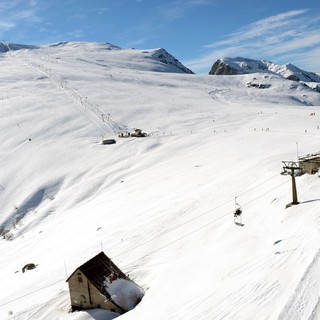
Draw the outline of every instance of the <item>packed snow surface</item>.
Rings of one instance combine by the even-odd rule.
[[[127,274],[145,290],[145,296],[136,308],[117,318],[126,320],[147,319],[203,320],[214,319],[252,319],[311,320],[320,319],[320,180],[317,174],[296,177],[299,204],[285,209],[291,201],[291,176],[282,175],[282,160],[297,160],[297,156],[320,151],[320,94],[306,87],[275,75],[257,74],[230,76],[197,75],[178,73],[176,67],[160,61],[152,55],[158,50],[125,50],[108,44],[90,43],[61,43],[54,45],[3,52],[0,57],[1,74],[0,117],[1,121],[0,170],[0,269],[0,319],[33,320],[88,320],[112,319],[119,315],[103,310],[94,310],[69,313],[70,303],[66,278],[77,268],[102,250]],[[117,138],[118,131],[139,128],[150,135],[145,138]],[[234,224],[235,197],[241,206],[243,227]],[[262,90],[246,86],[254,77],[256,82],[271,84]],[[106,137],[117,139],[114,145],[101,145],[101,139]],[[22,268],[30,262],[37,268],[22,272]]]

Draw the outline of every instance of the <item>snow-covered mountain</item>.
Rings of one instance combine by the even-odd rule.
[[[76,42],[62,42],[51,44],[47,46],[38,46],[19,44],[8,43],[0,42],[0,53],[3,53],[11,51],[16,51],[26,49],[32,50],[33,49],[42,49],[41,52],[46,48],[63,48],[69,50],[92,50],[93,46],[97,50],[106,50],[111,51],[124,59],[127,57],[127,59],[133,60],[132,67],[136,61],[138,63],[137,68],[144,68],[143,60],[149,60],[148,67],[151,71],[164,72],[187,73],[192,74],[193,72],[182,64],[181,62],[162,48],[146,50],[124,49],[109,43],[98,43]],[[131,64],[127,62],[126,67]]]
[[[180,61],[166,51],[165,49],[161,48],[146,50],[128,49],[124,49],[109,43],[93,43],[71,42],[73,43],[65,42],[58,43],[49,45],[49,48],[63,48],[66,50],[85,50],[89,51],[93,50],[104,51],[109,51],[111,59],[105,62],[116,63],[119,68],[123,63],[125,68],[135,68],[139,70],[147,70],[159,72],[187,73],[192,74],[193,72],[182,64]]]
[[[165,49],[161,48],[159,49],[148,51],[143,51],[141,52],[147,54],[151,53],[151,57],[156,59],[160,61],[160,62],[168,65],[176,71],[174,72],[181,72],[191,74],[193,74],[193,72],[185,66],[173,56],[166,51]]]
[[[8,43],[0,42],[0,53],[4,53],[9,51],[13,51],[25,49],[35,49],[39,48],[38,46],[30,45],[18,44]]]
[[[209,74],[214,75],[230,75],[243,74],[262,73],[266,73],[277,74],[287,79],[295,81],[299,81],[308,83],[311,82],[315,82],[320,84],[320,77],[316,73],[304,71],[293,65],[289,63],[285,65],[279,65],[269,61],[263,60],[257,60],[239,57],[235,58],[226,58],[218,59],[213,65],[209,73]]]
[[[282,160],[296,160],[297,156],[319,152],[320,122],[320,94],[303,85],[269,73],[241,74],[236,76],[194,75],[184,72],[159,49],[145,50],[122,49],[109,43],[64,43],[6,51],[0,54],[0,156],[0,320],[100,320],[113,319],[119,315],[100,309],[70,313],[70,300],[66,279],[80,266],[103,250],[122,271],[144,289],[145,295],[137,307],[116,319],[190,320],[202,319],[319,320],[320,217],[320,187],[318,174],[296,177],[299,205],[285,208],[292,201],[291,176],[282,175]],[[149,134],[144,138],[119,138],[117,132],[139,128]],[[241,206],[243,228],[234,224],[234,213],[237,203]],[[269,85],[263,90],[248,87],[248,83]],[[112,138],[117,142],[109,145],[101,144],[102,138]],[[22,272],[23,266],[33,263],[36,268]]]

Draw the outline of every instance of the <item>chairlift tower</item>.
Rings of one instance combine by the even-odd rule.
[[[295,205],[299,204],[297,194],[296,184],[295,177],[295,170],[301,170],[303,168],[299,167],[299,162],[289,161],[282,161],[282,162],[284,165],[283,169],[286,170],[290,170],[291,172],[290,174],[292,178],[292,203],[289,205]]]

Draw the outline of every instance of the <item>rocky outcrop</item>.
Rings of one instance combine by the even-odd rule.
[[[269,61],[263,60],[257,60],[240,57],[235,58],[222,58],[216,61],[213,65],[209,73],[211,75],[233,75],[242,74],[263,73],[267,73],[272,74],[279,75],[289,80],[306,83],[320,83],[320,76],[315,73],[305,71],[289,63],[285,65],[279,65]]]
[[[9,51],[15,51],[25,49],[38,49],[39,47],[31,45],[18,44],[8,43],[0,42],[0,53],[5,53]]]
[[[221,59],[218,59],[213,65],[209,73],[211,75],[232,75],[239,74],[238,71],[230,66]]]
[[[152,57],[156,59],[162,63],[169,65],[181,72],[191,74],[193,74],[193,72],[182,64],[181,62],[165,50],[166,49],[161,48],[160,49],[156,49],[152,55]]]

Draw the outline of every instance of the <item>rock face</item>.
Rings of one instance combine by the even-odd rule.
[[[152,55],[152,57],[158,60],[163,63],[171,66],[183,73],[193,74],[193,72],[182,64],[182,63],[164,49],[162,48],[158,49],[156,49]]]
[[[213,65],[209,73],[211,75],[233,75],[240,74],[263,73],[267,73],[276,74],[281,76],[289,80],[295,81],[310,82],[320,82],[320,76],[314,73],[302,70],[291,64],[281,65],[276,64],[272,62],[264,60],[256,60],[240,57],[235,58],[223,58],[216,61]]]
[[[8,43],[0,42],[0,53],[5,53],[9,51],[15,51],[25,49],[36,49],[39,47],[31,45],[18,44]]]
[[[238,71],[234,68],[233,68],[222,60],[223,59],[218,59],[213,65],[209,73],[211,75],[233,75],[238,74]]]

